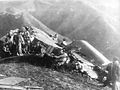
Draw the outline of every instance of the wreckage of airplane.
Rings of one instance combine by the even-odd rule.
[[[108,71],[102,69],[101,66],[102,65],[110,63],[110,61],[106,58],[98,51],[91,45],[86,41],[82,40],[73,41],[73,42],[69,44],[64,40],[60,42],[58,39],[57,33],[54,35],[50,35],[41,30],[37,28],[32,26],[30,27],[25,26],[20,29],[11,30],[4,36],[0,39],[0,56],[1,60],[4,60],[4,58],[8,58],[16,56],[17,57],[21,57],[27,55],[33,55],[41,57],[44,57],[44,55],[47,55],[51,57],[56,59],[55,64],[57,67],[62,66],[70,64],[74,65],[74,68],[70,68],[79,72],[80,73],[84,74],[93,80],[97,81],[100,85],[101,86],[109,86],[111,85],[111,81],[107,79],[108,73]],[[95,60],[90,60],[85,53],[89,53],[93,58]],[[83,51],[85,52],[82,52]]]

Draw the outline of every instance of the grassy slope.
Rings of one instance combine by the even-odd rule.
[[[26,78],[30,78],[30,80],[26,82],[23,83],[23,82],[19,84],[17,84],[21,86],[28,85],[39,86],[44,88],[46,90],[99,90],[96,88],[92,87],[89,85],[85,85],[84,80],[86,80],[82,78],[80,74],[75,73],[71,73],[71,74],[62,70],[62,72],[60,71],[53,70],[50,66],[46,64],[46,65],[42,62],[46,62],[47,61],[43,61],[47,59],[43,59],[32,57],[29,58],[24,58],[20,59],[19,57],[19,59],[17,58],[13,60],[14,59],[11,59],[12,61],[9,60],[5,62],[2,62],[0,65],[0,71],[1,71],[0,73],[5,75],[8,76],[13,76]],[[49,66],[48,68],[44,66],[47,66],[45,65]],[[103,90],[107,90],[106,88]],[[11,62],[8,62],[9,61]]]

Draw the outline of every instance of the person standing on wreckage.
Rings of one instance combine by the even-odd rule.
[[[18,40],[19,38],[18,43],[18,49],[17,47],[18,51],[17,53],[19,56],[23,56],[23,45],[25,45],[25,42],[23,36],[23,32],[20,30],[19,29],[18,36],[19,37]]]

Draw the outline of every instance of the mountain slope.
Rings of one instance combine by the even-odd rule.
[[[0,37],[1,37],[7,33],[8,32],[10,31],[8,30],[13,30],[17,28],[20,28],[22,26],[23,22],[21,15],[19,18],[17,18],[13,15],[5,13],[1,13],[0,16]]]
[[[119,38],[120,34],[119,35],[118,25],[117,28],[112,24],[114,20],[112,21],[113,20],[109,18],[102,13],[100,11],[98,8],[101,8],[98,6],[97,8],[95,4],[91,4],[86,0],[87,1],[79,0],[51,0],[32,0],[28,1],[24,0],[26,1],[16,2],[7,2],[4,4],[2,4],[2,7],[6,8],[9,7],[14,7],[18,9],[26,11],[33,15],[38,21],[40,21],[48,27],[53,30],[64,36],[65,36],[73,40],[76,39],[82,39],[86,40],[111,60],[112,60],[113,57],[116,56],[120,57],[120,55],[118,54],[120,51],[118,48],[119,48],[119,42],[120,42]],[[38,26],[35,21],[30,20],[30,22],[34,23],[34,25]],[[90,2],[96,3],[91,0]],[[98,5],[97,1],[96,4]],[[9,24],[8,27],[10,26]],[[3,10],[5,10],[4,8]],[[6,24],[5,22],[4,24]],[[19,3],[21,4],[18,4]],[[115,47],[116,46],[118,47]]]

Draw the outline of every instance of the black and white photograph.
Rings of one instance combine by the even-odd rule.
[[[120,0],[0,0],[0,90],[120,90]]]

